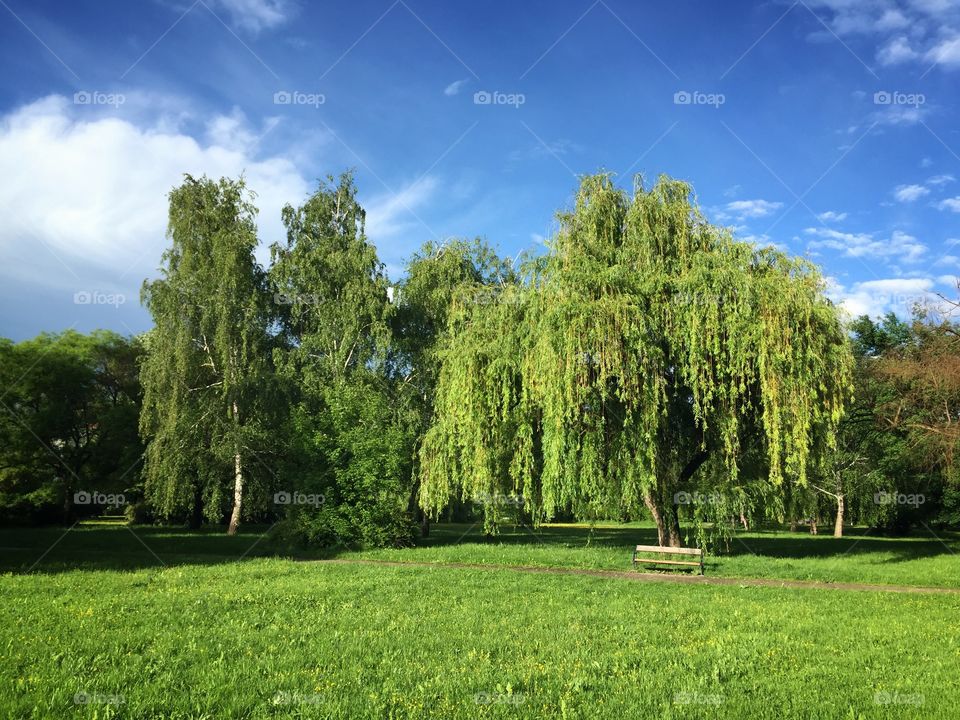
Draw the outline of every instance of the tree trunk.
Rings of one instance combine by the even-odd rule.
[[[241,457],[238,452],[235,456],[235,476],[234,499],[233,508],[228,528],[228,535],[235,535],[239,527],[242,507],[243,479]]]
[[[243,471],[240,452],[238,447],[235,454],[235,475],[234,502],[231,517],[228,528],[228,535],[236,535],[241,519],[242,500],[244,482],[243,477]],[[233,414],[235,422],[239,422],[238,407],[236,401],[233,404]]]
[[[837,495],[837,512],[833,536],[840,539],[843,535],[843,525],[845,504],[843,495]]]
[[[749,530],[749,526],[748,521],[743,511],[741,510],[739,515],[739,519],[742,526],[743,530]]]
[[[198,483],[194,488],[194,496],[192,509],[187,521],[189,529],[198,529],[202,527],[203,523],[203,505],[202,488]]]
[[[649,490],[644,492],[643,499],[648,510],[649,510],[657,528],[658,538],[658,545],[663,546],[667,545],[667,534],[666,527],[663,516],[657,502],[654,499],[653,493]]]
[[[792,532],[797,532],[798,530],[798,524],[795,518],[791,520],[789,526],[789,531]]]
[[[810,535],[818,535],[818,520],[816,517],[811,520],[810,531]]]
[[[669,515],[668,540],[670,547],[681,547],[682,545],[680,528],[678,514],[678,509],[676,503],[672,503],[670,507]]]
[[[425,538],[429,537],[430,531],[430,521],[429,517],[425,511],[422,515],[421,524],[421,536]]]

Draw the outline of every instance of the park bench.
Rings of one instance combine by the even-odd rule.
[[[684,548],[657,546],[636,545],[633,555],[633,568],[639,564],[690,567],[699,568],[699,574],[704,575],[703,551],[698,548]],[[662,557],[638,557],[638,553],[659,555]],[[667,559],[661,556],[672,556],[677,557],[681,556],[686,559]]]

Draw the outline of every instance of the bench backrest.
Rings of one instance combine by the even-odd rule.
[[[636,545],[636,552],[643,552],[684,555],[702,556],[702,550],[698,548],[691,548],[656,546]]]

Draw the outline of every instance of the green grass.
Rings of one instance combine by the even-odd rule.
[[[259,528],[236,537],[159,528],[91,527],[0,531],[0,556],[7,572],[0,576],[0,717],[169,718],[533,718],[784,718],[960,718],[960,596],[642,583],[594,577],[464,569],[325,564],[256,556],[268,551]],[[355,557],[623,568],[625,549],[649,528],[618,527],[595,530],[588,546],[585,528],[543,528],[549,539],[539,544],[506,534],[492,544],[477,537],[459,545],[452,543],[467,528],[436,527],[429,545],[404,551],[340,554]],[[923,540],[863,540],[854,548],[837,547],[832,539],[760,534],[750,539],[765,556],[735,555],[719,560],[747,573],[751,563],[792,563],[808,575],[867,567],[879,582],[915,579],[955,557]],[[815,558],[794,558],[812,548],[820,551]]]
[[[706,575],[711,576],[948,587],[960,587],[960,534],[925,530],[911,538],[881,538],[861,528],[840,539],[827,535],[812,536],[808,533],[768,532],[738,533],[728,547],[709,555],[706,561]],[[656,544],[656,533],[650,525],[600,525],[592,530],[585,525],[552,525],[534,529],[527,527],[505,528],[493,539],[485,539],[477,525],[442,525],[434,527],[429,538],[421,540],[416,548],[399,550],[375,550],[347,554],[355,557],[407,561],[625,570],[631,568],[631,546],[638,544]]]

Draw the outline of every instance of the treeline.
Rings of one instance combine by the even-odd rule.
[[[135,522],[215,523],[234,533],[243,522],[269,523],[286,543],[334,545],[406,544],[434,518],[483,516],[491,532],[502,522],[566,518],[656,519],[663,543],[679,543],[680,524],[745,525],[769,519],[817,527],[855,523],[902,532],[915,525],[960,523],[955,454],[960,393],[960,351],[955,324],[918,314],[912,321],[861,318],[843,333],[814,268],[773,251],[757,251],[702,220],[683,183],[666,180],[628,199],[603,176],[586,179],[549,252],[513,265],[480,240],[427,243],[408,260],[402,280],[391,281],[365,234],[365,214],[350,174],[326,181],[302,205],[283,209],[286,240],[272,245],[269,268],[257,263],[256,206],[243,181],[187,178],[169,196],[168,246],[158,279],[144,283],[142,300],[154,319],[153,329],[133,339],[107,332],[47,334],[26,342],[0,344],[0,518],[7,523],[71,522],[103,512],[124,513]]]

